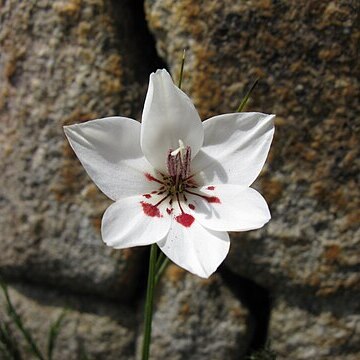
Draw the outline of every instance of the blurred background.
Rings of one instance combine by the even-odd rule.
[[[183,48],[187,50],[183,86],[204,119],[216,114],[235,111],[241,99],[256,78],[261,78],[245,110],[276,114],[276,134],[266,167],[256,184],[270,205],[273,219],[264,229],[247,233],[233,234],[231,252],[218,272],[205,281],[171,265],[167,270],[157,291],[153,328],[152,359],[241,360],[268,345],[280,359],[323,359],[354,360],[360,358],[359,141],[359,45],[360,39],[359,2],[355,0],[321,1],[309,0],[175,0],[0,0],[0,273],[9,286],[9,292],[14,305],[41,349],[45,348],[49,326],[67,308],[54,353],[54,359],[81,359],[85,350],[89,359],[135,359],[141,332],[148,248],[136,248],[120,251],[110,249],[103,244],[100,235],[101,215],[110,202],[91,182],[63,136],[62,126],[117,114],[140,120],[150,72],[166,67],[177,81]],[[4,298],[0,295],[0,322],[7,321]],[[25,340],[13,329],[20,345]],[[33,359],[28,353],[23,359]]]

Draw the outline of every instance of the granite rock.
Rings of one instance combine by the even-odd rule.
[[[280,359],[321,359],[354,360],[358,359],[359,352],[360,336],[359,332],[360,316],[351,310],[347,313],[338,313],[332,309],[328,311],[314,312],[309,312],[307,308],[302,308],[297,305],[291,305],[285,300],[279,300],[273,305],[270,335],[272,342],[272,346]]]
[[[110,203],[98,190],[86,174],[64,137],[62,126],[95,118],[114,115],[138,116],[146,89],[148,74],[146,68],[138,66],[141,60],[137,50],[132,51],[137,37],[135,26],[127,8],[101,0],[83,2],[78,0],[58,1],[39,0],[22,2],[8,0],[0,9],[0,154],[0,272],[10,277],[27,279],[33,282],[46,283],[79,292],[100,294],[104,296],[129,298],[133,293],[139,267],[137,263],[142,257],[141,251],[114,251],[103,244],[100,235],[100,224],[102,213]],[[120,16],[125,20],[117,21]]]
[[[147,21],[156,39],[158,50],[177,80],[183,48],[187,49],[183,88],[194,101],[203,118],[235,110],[242,96],[255,78],[262,78],[246,109],[277,114],[274,144],[263,174],[256,184],[270,204],[273,220],[262,230],[233,236],[231,252],[224,265],[232,275],[230,284],[217,275],[207,281],[195,278],[173,266],[168,269],[159,289],[155,308],[152,356],[156,358],[229,359],[242,357],[256,341],[256,308],[247,303],[248,311],[239,299],[244,289],[234,289],[244,283],[259,284],[274,300],[268,328],[272,346],[282,359],[354,359],[359,357],[359,191],[359,69],[357,62],[359,31],[358,4],[351,0],[322,2],[262,0],[236,1],[145,0]],[[11,294],[26,323],[43,346],[48,327],[64,307],[71,308],[59,339],[60,359],[76,356],[82,341],[93,358],[133,358],[140,340],[135,323],[141,324],[142,310],[136,308],[135,295],[144,263],[141,249],[115,251],[102,245],[99,230],[101,214],[110,203],[91,182],[65,140],[61,126],[106,116],[119,114],[139,119],[149,73],[154,68],[144,35],[132,12],[141,2],[126,0],[119,1],[89,0],[23,1],[7,0],[0,6],[0,273],[25,285],[13,286]],[[130,309],[121,303],[131,299],[135,306]],[[103,298],[116,298],[116,304]]]
[[[273,219],[263,230],[233,235],[231,253],[225,263],[232,271],[265,287],[274,299],[287,309],[279,312],[276,304],[269,326],[273,347],[283,351],[283,359],[309,359],[325,357],[335,353],[341,358],[359,356],[360,351],[349,336],[360,331],[354,319],[359,312],[360,297],[359,248],[360,234],[359,151],[360,147],[358,42],[360,34],[358,25],[359,4],[350,0],[322,2],[296,1],[191,1],[147,0],[146,5],[148,22],[157,40],[158,51],[169,64],[174,74],[178,74],[182,49],[187,49],[187,54],[183,86],[194,100],[204,119],[217,113],[234,111],[246,90],[258,76],[260,81],[246,110],[277,114],[275,136],[272,149],[262,176],[254,186],[260,189],[270,204]],[[337,326],[331,326],[323,332],[315,327],[329,317],[347,329],[337,343],[335,334]],[[295,337],[294,343],[302,346],[304,350],[288,352]],[[326,342],[321,341],[325,335],[333,338]],[[308,323],[311,329],[305,330]]]
[[[24,326],[31,334],[41,352],[46,355],[49,329],[55,323],[66,307],[65,314],[62,321],[53,353],[53,360],[79,360],[85,353],[90,359],[119,359],[119,353],[125,359],[130,360],[134,359],[136,319],[134,309],[107,301],[99,301],[89,297],[68,295],[38,287],[20,284],[9,287],[10,298],[16,310],[21,317]],[[17,340],[24,359],[33,359],[33,355],[29,352],[28,347],[22,335],[8,316],[4,314],[5,304],[3,293],[0,293],[0,311],[1,319],[9,324],[13,335]]]

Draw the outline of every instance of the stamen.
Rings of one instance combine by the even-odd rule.
[[[169,194],[167,195],[154,205],[155,207],[159,207],[157,206],[159,205],[171,195]]]
[[[177,192],[176,196],[178,204],[182,214],[184,214],[184,212],[180,203],[179,195]]]
[[[190,175],[191,154],[191,150],[190,146],[185,146],[182,140],[179,140],[179,147],[175,150],[169,148],[167,155],[167,163],[168,177],[164,176],[164,184],[167,190],[165,190],[170,198],[169,203],[170,208],[172,209],[172,200],[174,199],[178,203],[181,214],[176,219],[184,220],[182,219],[191,219],[186,226],[190,226],[194,220],[191,216],[185,213],[180,201],[180,195],[182,195],[182,199],[186,204],[188,200],[184,192],[189,188],[194,187],[195,183],[192,179],[193,175]],[[159,188],[158,195],[162,194],[162,190]]]
[[[172,178],[176,189],[181,191],[181,183],[183,183],[185,179],[190,175],[191,150],[190,146],[185,146],[182,140],[179,140],[179,148],[175,150],[169,149],[167,156],[167,168],[169,174]]]
[[[175,178],[177,174],[176,167],[176,160],[174,156],[172,154],[172,149],[169,149],[168,151],[167,162],[167,166],[169,174],[171,177]]]
[[[187,178],[189,173],[190,173],[191,152],[191,150],[190,146],[189,146],[186,147],[186,151],[183,155],[183,161],[182,174],[181,174],[183,179]]]

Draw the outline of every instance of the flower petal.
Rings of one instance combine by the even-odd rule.
[[[202,124],[199,116],[189,97],[176,86],[174,84],[169,74],[166,70],[158,70],[157,72],[150,75],[150,81],[143,112],[141,134],[141,145],[143,153],[151,164],[158,170],[163,172],[167,172],[166,162],[168,150],[171,149],[176,150],[179,146],[179,140],[182,140],[185,146],[191,146],[192,158],[197,154],[203,143],[204,133]]]
[[[171,217],[165,212],[165,206],[159,206],[157,211],[143,196],[134,196],[119,200],[112,204],[105,212],[103,216],[101,231],[103,240],[107,245],[117,249],[151,244],[156,242],[165,237],[169,230],[171,222]],[[144,204],[146,204],[156,211],[149,212]]]
[[[182,225],[173,219],[170,230],[166,238],[158,243],[160,248],[174,263],[196,275],[207,279],[211,274],[215,272],[218,267],[223,261],[228,253],[230,245],[229,236],[227,232],[218,232],[207,229],[203,227],[195,220],[188,228]]]
[[[213,117],[207,120],[203,123],[205,133],[204,144],[201,150],[193,160],[192,165],[192,169],[193,173],[198,173],[202,176],[204,183],[225,184],[237,184],[246,186],[250,186],[258,176],[264,164],[268,154],[274,131],[273,121],[274,115],[268,115],[260,113],[253,113],[240,113],[226,114]]]
[[[264,198],[254,189],[242,186],[232,185],[216,185],[212,186],[205,186],[201,188],[195,189],[191,192],[199,195],[187,194],[187,202],[190,212],[200,224],[209,229],[217,231],[246,231],[260,228],[270,220],[271,216],[268,206]]]
[[[114,200],[149,191],[154,185],[145,179],[144,173],[152,173],[152,167],[145,158],[142,153],[140,145],[140,123],[132,119],[121,117],[110,117],[99,119],[64,127],[64,130],[71,146],[87,172],[95,183],[105,195]]]

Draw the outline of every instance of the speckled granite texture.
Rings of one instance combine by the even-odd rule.
[[[282,359],[357,359],[360,355],[360,295],[360,271],[359,154],[360,124],[358,47],[359,41],[359,5],[354,1],[198,1],[148,0],[146,4],[148,22],[157,40],[158,51],[166,59],[174,73],[178,74],[180,49],[186,48],[188,53],[183,86],[193,97],[204,118],[219,112],[227,112],[235,109],[242,94],[255,78],[260,77],[260,82],[247,109],[277,114],[275,140],[263,175],[256,184],[270,203],[273,219],[262,231],[234,235],[231,252],[225,264],[236,273],[254,281],[268,289],[274,300],[269,330],[272,345]]]
[[[99,228],[102,213],[109,203],[91,182],[65,140],[61,126],[104,116],[122,115],[140,119],[149,74],[161,60],[149,54],[149,40],[142,29],[147,25],[155,37],[158,54],[177,80],[183,48],[187,49],[183,88],[194,101],[203,119],[215,114],[234,111],[247,88],[259,76],[260,81],[246,109],[277,114],[274,144],[263,174],[256,184],[270,204],[273,219],[263,230],[233,235],[231,252],[224,265],[232,275],[230,284],[222,271],[206,282],[171,266],[158,289],[153,334],[153,359],[243,359],[250,349],[263,345],[258,333],[265,334],[267,325],[272,348],[277,351],[279,360],[322,359],[354,360],[360,357],[359,147],[359,4],[351,0],[327,1],[145,0],[146,19],[139,14],[140,1],[72,0],[48,0],[26,1],[2,0],[0,7],[0,272],[11,285],[11,294],[20,312],[42,346],[50,322],[67,306],[69,312],[58,346],[57,359],[78,359],[81,345],[87,348],[91,359],[135,359],[139,349],[146,254],[142,248],[117,251],[105,247],[100,238]],[[263,311],[257,297],[266,292],[272,300],[271,311],[260,324],[257,314]],[[262,288],[248,297],[245,283]]]
[[[194,276],[172,264],[166,272],[156,301],[157,305],[153,321],[153,334],[154,342],[151,355],[151,360],[164,359],[180,360],[190,356],[191,360],[200,360],[209,358],[213,360],[236,359],[243,357],[249,345],[253,332],[252,320],[249,313],[243,305],[225,285],[220,276],[216,274],[209,279],[202,279]]]

